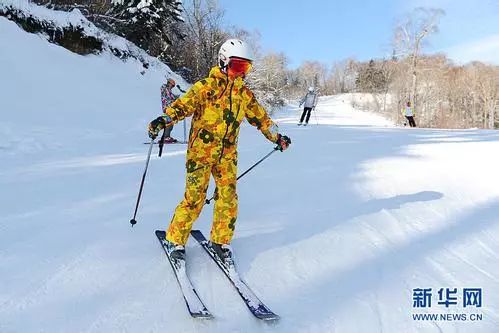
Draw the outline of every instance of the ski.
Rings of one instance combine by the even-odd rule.
[[[220,258],[210,246],[208,241],[200,230],[191,230],[192,235],[210,256],[216,263],[230,281],[254,316],[259,319],[269,321],[275,321],[279,319],[279,316],[272,312],[254,293],[240,277],[234,266],[226,267]]]
[[[185,260],[173,259],[169,256],[166,246],[165,239],[166,235],[165,231],[156,230],[155,233],[172,267],[181,290],[189,312],[192,317],[197,318],[212,319],[213,317],[202,302],[192,284],[190,281],[186,271],[186,265]]]

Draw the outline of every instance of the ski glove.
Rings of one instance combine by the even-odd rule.
[[[149,123],[148,128],[148,134],[150,138],[154,140],[158,135],[160,131],[170,123],[172,122],[171,118],[168,115],[164,114],[163,115],[155,119]]]
[[[287,149],[291,143],[291,139],[287,136],[283,136],[280,134],[278,134],[278,138],[276,142],[277,146],[276,148],[282,152],[283,151]]]

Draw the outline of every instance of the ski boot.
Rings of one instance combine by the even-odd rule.
[[[165,239],[164,241],[166,246],[168,256],[173,260],[185,260],[185,246],[180,244],[176,244]]]
[[[234,260],[231,246],[227,244],[218,244],[210,241],[210,247],[214,250],[217,255],[222,261],[223,264],[228,268],[230,268],[234,266]]]
[[[177,143],[178,141],[175,139],[171,137],[166,137],[164,141],[165,144]]]

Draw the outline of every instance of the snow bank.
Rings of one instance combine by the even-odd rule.
[[[52,10],[45,7],[36,5],[26,0],[4,0],[0,5],[0,12],[15,12],[15,15],[40,21],[53,27],[61,29],[66,28],[81,28],[84,35],[94,37],[99,41],[103,41],[103,51],[124,59],[132,58],[137,60],[142,64],[136,68],[144,74],[149,67],[155,71],[161,71],[166,75],[175,79],[175,81],[185,88],[187,85],[183,78],[171,71],[169,67],[155,58],[150,56],[144,51],[132,43],[121,37],[101,30],[85,18],[79,10],[75,9],[70,12]],[[12,14],[7,16],[13,19]]]

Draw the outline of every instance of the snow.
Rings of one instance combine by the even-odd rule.
[[[86,20],[79,10],[74,10],[70,13],[61,11],[54,11],[42,6],[38,6],[34,4],[28,0],[2,0],[2,3],[0,3],[0,9],[3,9],[11,7],[20,10],[27,15],[32,15],[39,18],[52,21],[56,23],[60,26],[66,26],[70,24],[75,25],[75,26],[84,24],[87,25],[87,29],[93,26],[95,32],[98,30],[87,20]]]
[[[178,145],[167,146],[162,158],[155,156],[151,160],[135,228],[129,227],[147,152],[145,127],[160,111],[159,89],[165,72],[151,70],[140,76],[136,61],[123,62],[106,53],[96,56],[79,56],[19,29],[15,24],[0,17],[0,115],[0,203],[0,332],[415,332],[496,332],[499,325],[499,208],[498,167],[499,134],[494,131],[421,129],[399,128],[379,116],[353,109],[346,96],[322,97],[308,127],[295,126],[301,111],[294,103],[275,115],[282,132],[290,136],[293,143],[288,151],[274,154],[238,182],[240,209],[233,247],[241,276],[273,311],[282,317],[273,325],[255,320],[224,275],[192,239],[187,245],[188,273],[203,302],[216,318],[211,321],[198,321],[189,316],[172,271],[153,231],[166,228],[183,193],[185,170],[185,147]],[[273,149],[273,145],[247,123],[241,130],[239,145],[240,173]],[[483,308],[436,305],[438,288],[483,288]],[[483,313],[482,321],[413,321],[412,313]],[[432,309],[413,309],[414,288],[433,288],[434,296]],[[195,227],[209,234],[212,205],[205,207]],[[173,136],[182,137],[182,126],[175,126]]]
[[[137,6],[138,9],[142,9],[142,8],[150,6],[152,4],[152,0],[141,0],[139,4]]]

